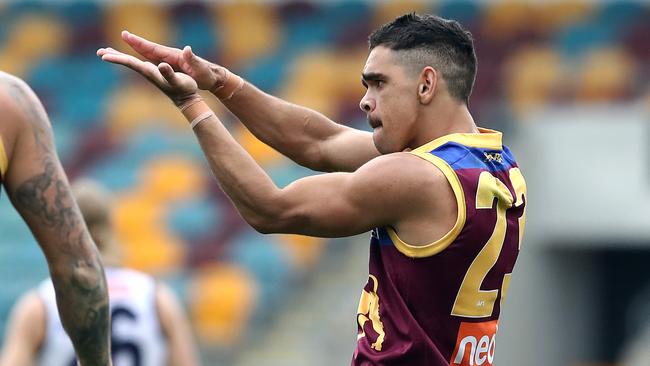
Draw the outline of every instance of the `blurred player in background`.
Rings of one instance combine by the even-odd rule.
[[[110,365],[109,344],[109,321],[108,298],[105,279],[101,262],[70,191],[66,176],[62,168],[55,150],[50,123],[46,113],[36,95],[22,80],[0,71],[0,180],[4,186],[12,203],[29,227],[46,257],[53,283],[52,308],[55,313],[57,304],[64,326],[71,339],[82,366],[97,365]]]
[[[88,228],[106,264],[106,274],[110,298],[110,307],[112,319],[112,353],[114,366],[130,365],[153,366],[173,365],[192,366],[199,365],[189,324],[177,298],[167,286],[157,282],[149,275],[120,267],[120,258],[114,238],[111,215],[111,203],[109,193],[96,183],[89,180],[82,180],[72,184],[72,190]],[[37,289],[26,294],[13,309],[0,362],[0,366],[32,365],[55,366],[75,366],[76,361],[72,346],[62,327],[56,310],[52,282],[46,279]]]
[[[363,290],[358,311],[358,341],[352,363],[356,365],[493,365],[497,323],[524,232],[526,189],[524,179],[509,149],[502,145],[502,133],[477,127],[467,107],[477,68],[472,36],[456,22],[429,15],[407,14],[381,27],[369,37],[370,52],[361,76],[367,91],[360,104],[374,132],[370,133],[339,125],[318,113],[268,95],[227,70],[195,56],[189,47],[182,50],[159,45],[124,31],[123,40],[150,62],[145,62],[110,48],[97,50],[104,61],[122,64],[142,74],[172,99],[189,121],[219,183],[244,218],[261,233],[283,232],[328,237],[355,235],[371,230],[369,281]],[[196,93],[198,88],[209,90],[259,138],[300,164],[316,170],[339,172],[303,178],[280,190],[231,135]]]

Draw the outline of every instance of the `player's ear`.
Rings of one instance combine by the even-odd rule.
[[[417,87],[418,98],[421,104],[428,104],[432,101],[437,83],[437,71],[433,68],[427,65],[422,71],[420,75],[419,80]]]

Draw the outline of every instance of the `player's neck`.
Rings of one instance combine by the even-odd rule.
[[[416,124],[419,130],[413,142],[413,147],[417,147],[443,136],[455,133],[479,133],[478,129],[466,105],[462,103],[452,102],[447,101],[446,103],[440,103],[440,105],[433,105],[426,109],[422,116],[423,117],[421,123]]]

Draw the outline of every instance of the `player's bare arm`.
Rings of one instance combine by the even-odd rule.
[[[236,142],[215,116],[196,126],[195,132],[212,170],[222,188],[248,223],[261,233],[292,233],[323,237],[340,237],[359,234],[379,226],[391,226],[408,242],[414,245],[426,245],[438,239],[452,227],[456,209],[453,192],[442,174],[431,174],[431,165],[408,153],[391,154],[373,159],[353,173],[332,173],[308,177],[296,181],[282,189],[276,187],[268,176]],[[422,174],[425,169],[428,175]]]
[[[199,88],[212,91],[230,111],[234,113],[255,136],[283,154],[300,164],[318,171],[353,171],[379,154],[373,143],[371,133],[354,129],[338,124],[316,111],[288,102],[265,93],[249,83],[238,84],[241,79],[223,67],[209,62],[195,55],[189,47],[181,49],[164,46],[150,41],[125,31],[122,35],[123,40],[146,59],[155,64],[162,62],[168,63],[176,70],[190,75],[197,83]],[[103,49],[97,53],[101,56],[113,50]]]
[[[200,99],[183,110],[185,117],[194,124],[194,130],[211,168],[221,187],[230,198],[244,219],[260,232],[269,233],[273,232],[294,233],[325,237],[339,237],[361,233],[378,226],[391,226],[402,233],[403,238],[413,244],[427,244],[437,239],[452,227],[456,208],[452,190],[441,172],[431,175],[432,165],[406,152],[377,157],[352,173],[333,173],[309,177],[297,181],[282,189],[278,188],[246,151],[236,142],[216,116]],[[102,56],[103,60],[126,66],[143,75],[179,105],[196,98],[197,85],[189,75],[176,72],[165,62],[157,66],[128,55],[116,51]],[[428,194],[421,194],[425,186]]]
[[[194,343],[189,321],[185,315],[183,308],[178,299],[169,287],[159,282],[156,289],[156,309],[159,316],[160,324],[163,332],[167,339],[169,347],[168,358],[168,366],[196,366],[200,365],[197,353],[194,347]]]
[[[46,316],[44,304],[35,292],[29,292],[22,297],[14,307],[11,312],[4,338],[5,340],[0,356],[0,366],[25,366],[32,365],[34,361],[34,357],[42,343],[45,335],[46,321]]]
[[[45,254],[57,294],[57,302],[63,324],[75,346],[81,365],[110,365],[108,295],[102,266],[97,251],[88,234],[76,204],[69,190],[69,185],[54,148],[51,127],[46,114],[37,97],[24,82],[3,72],[0,76],[0,108],[3,112],[2,134],[8,158],[8,168],[4,180],[7,192],[13,204],[26,222]]]

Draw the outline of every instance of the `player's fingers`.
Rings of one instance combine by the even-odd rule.
[[[97,55],[100,56],[104,55],[105,54],[123,54],[122,52],[112,49],[114,48],[107,47],[109,48],[101,48],[97,50]]]
[[[171,83],[177,78],[173,69],[169,64],[165,63],[161,63],[158,65],[158,69],[164,78]]]
[[[122,38],[132,49],[146,57],[151,59],[153,51],[155,47],[152,43],[141,37],[135,35],[125,30],[121,34]]]
[[[116,54],[112,53],[107,53],[102,55],[101,54],[101,59],[108,62],[122,65],[133,68],[134,66],[133,62],[123,55]]]
[[[186,62],[191,63],[191,64],[196,63],[196,58],[192,51],[191,47],[188,45],[183,48],[183,57]]]
[[[193,66],[199,66],[199,65],[206,60],[204,60],[195,54],[194,53],[190,45],[184,47],[182,52],[183,56],[183,59],[188,63]]]
[[[149,62],[145,62],[135,57],[115,51],[114,53],[106,53],[101,56],[102,60],[108,62],[124,66],[129,68],[143,76],[159,88],[163,88],[165,84],[165,80],[161,73],[155,65]]]
[[[122,39],[132,47],[134,48],[138,47],[142,47],[141,45],[143,40],[141,37],[137,37],[129,32],[125,30],[124,29],[121,33],[121,35]]]
[[[129,32],[125,30],[122,33],[123,40],[132,48],[137,52],[150,59],[153,61],[168,57],[179,50],[150,41],[142,37]]]
[[[195,74],[194,73],[195,64],[190,60],[192,60],[191,56],[188,52],[189,46],[185,46],[181,52],[181,59],[179,63],[179,65],[182,71],[191,75]]]
[[[107,53],[101,56],[102,60],[108,62],[125,66],[137,72],[146,76],[151,77],[151,71],[147,66],[147,64],[136,58],[132,56],[120,53]]]

